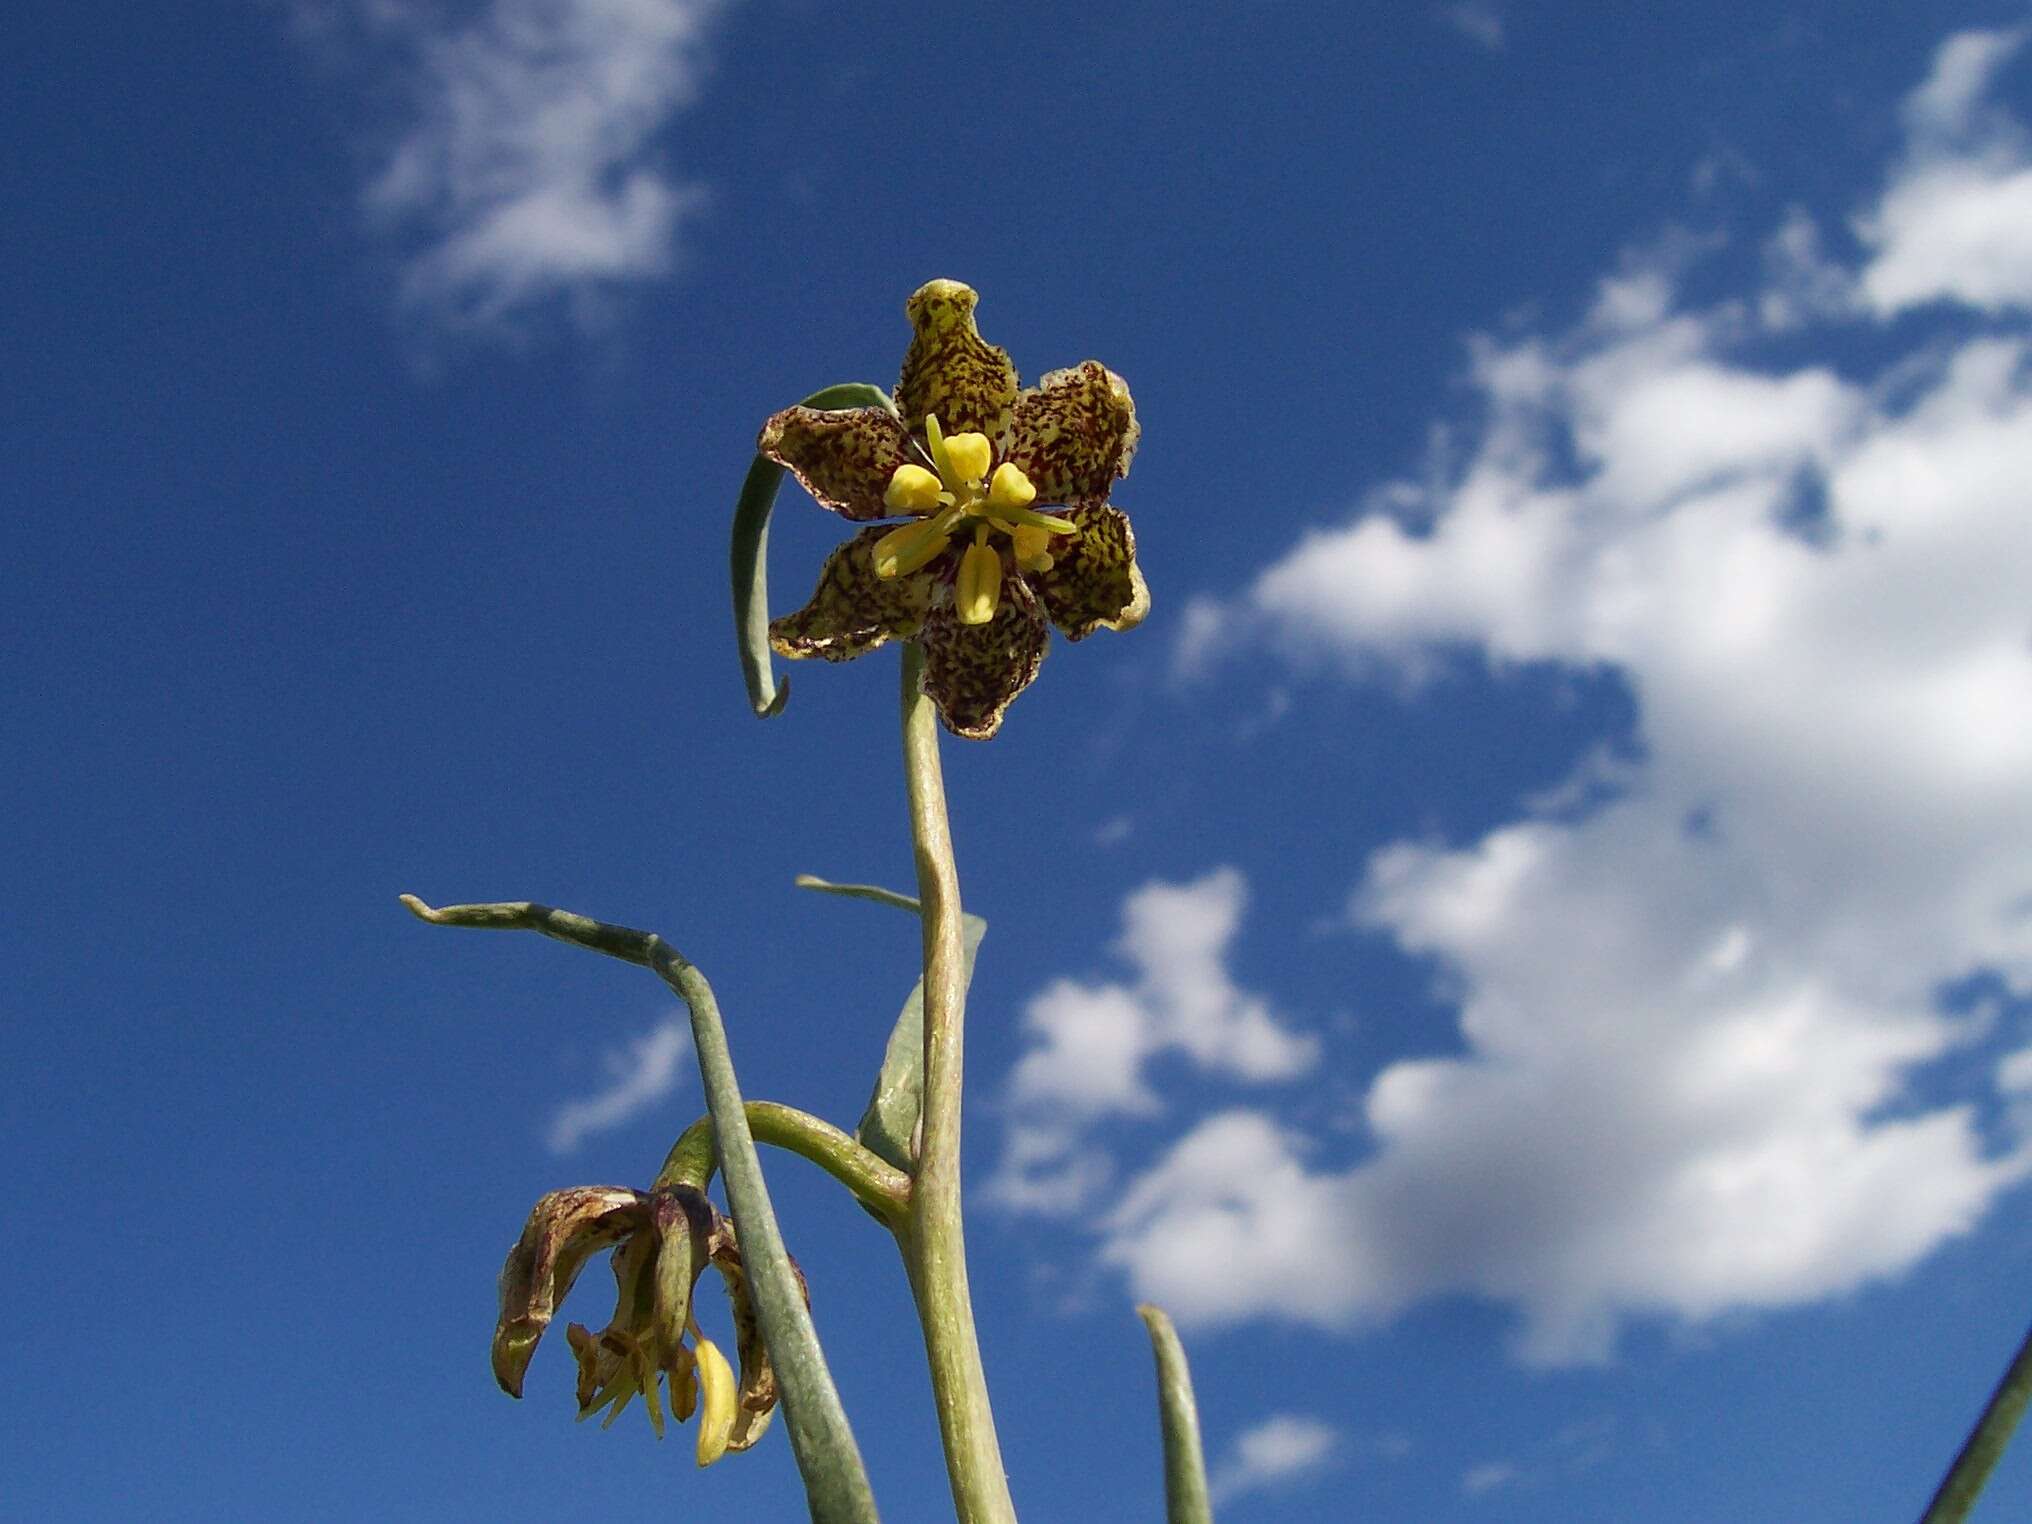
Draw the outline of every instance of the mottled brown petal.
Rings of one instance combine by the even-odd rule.
[[[729,1440],[729,1450],[746,1450],[760,1440],[771,1422],[779,1397],[778,1382],[765,1345],[732,1224],[723,1218],[711,1241],[711,1259],[724,1281],[733,1318],[740,1370],[737,1407]],[[790,1263],[807,1308],[810,1304],[808,1284],[794,1259]]]
[[[542,1334],[588,1259],[596,1252],[627,1237],[646,1222],[646,1197],[627,1188],[594,1186],[550,1192],[537,1202],[516,1245],[510,1250],[500,1276],[500,1313],[492,1344],[492,1365],[499,1385],[512,1396],[520,1397],[524,1375]]]
[[[852,659],[894,638],[905,638],[917,632],[929,606],[936,580],[931,566],[905,576],[885,579],[875,573],[871,558],[872,547],[890,530],[880,527],[865,529],[831,553],[812,599],[804,608],[771,622],[770,641],[777,653],[790,658],[822,657],[833,662]]]
[[[1126,382],[1098,362],[1089,360],[1075,367],[1046,374],[1036,388],[1024,391],[1015,401],[1004,455],[1028,475],[1041,503],[1056,504],[1105,498],[1115,478],[1127,475],[1141,431]]]
[[[1080,526],[1076,537],[1054,537],[1050,543],[1055,562],[1049,572],[1024,574],[1053,622],[1069,640],[1079,641],[1099,627],[1124,631],[1144,620],[1151,606],[1148,590],[1135,558],[1135,541],[1127,515],[1103,502],[1070,509],[1063,514]]]
[[[758,439],[758,451],[791,471],[811,495],[823,505],[852,520],[863,521],[893,516],[882,499],[896,468],[912,458],[903,424],[883,407],[825,410],[797,406],[778,412],[766,422]]]
[[[915,333],[902,369],[895,397],[904,425],[913,433],[922,433],[924,416],[934,413],[947,434],[978,430],[992,440],[1001,438],[1008,425],[1011,406],[1017,394],[1017,375],[1004,349],[987,344],[978,333],[973,314],[979,297],[972,289],[952,280],[933,280],[914,293],[905,307]]]
[[[949,731],[966,739],[986,739],[994,735],[1010,702],[1036,677],[1048,642],[1048,628],[1036,599],[1021,579],[1006,579],[996,616],[983,626],[962,625],[949,605],[934,610],[925,620],[922,638],[926,656],[924,687]]]

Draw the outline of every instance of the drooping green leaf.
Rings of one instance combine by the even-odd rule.
[[[731,573],[737,643],[751,706],[758,717],[768,717],[780,712],[788,698],[788,678],[779,684],[775,678],[768,635],[767,534],[774,501],[785,471],[778,465],[759,454],[750,468],[736,504],[731,543]],[[850,383],[825,388],[802,401],[802,407],[837,409],[878,406],[894,412],[895,404],[881,387],[866,383]]]
[[[1155,1304],[1145,1303],[1136,1309],[1148,1329],[1155,1354],[1164,1456],[1168,1524],[1211,1524],[1212,1517],[1197,1410],[1188,1364],[1181,1343],[1167,1314]]]
[[[891,1032],[869,1104],[854,1133],[855,1139],[890,1165],[908,1172],[914,1168],[914,1137],[922,1105],[923,1028],[923,980],[920,976],[905,1002]],[[797,886],[826,893],[872,901],[921,914],[918,899],[870,884],[836,884],[808,875],[798,875]],[[963,977],[970,988],[977,953],[988,926],[984,918],[963,913]]]

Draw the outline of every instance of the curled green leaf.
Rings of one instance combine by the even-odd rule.
[[[731,573],[737,644],[751,706],[758,718],[777,715],[787,702],[789,681],[776,682],[770,645],[767,579],[767,534],[775,498],[785,472],[782,467],[759,454],[750,468],[736,504],[731,541]],[[823,409],[881,407],[893,413],[896,407],[884,389],[869,383],[849,383],[825,388],[804,399],[801,406]]]

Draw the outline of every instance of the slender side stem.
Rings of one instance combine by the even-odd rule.
[[[885,1224],[896,1225],[907,1207],[911,1188],[909,1178],[868,1150],[841,1129],[802,1110],[773,1102],[747,1101],[744,1112],[754,1141],[798,1154],[833,1176]],[[710,1112],[688,1127],[674,1144],[655,1182],[656,1186],[681,1182],[704,1190],[717,1166],[714,1126]]]
[[[965,1258],[961,1192],[961,1118],[965,974],[960,895],[942,778],[934,708],[922,691],[923,652],[915,641],[904,646],[901,701],[904,756],[923,933],[924,981],[924,1052],[921,1136],[910,1210],[898,1238],[922,1326],[958,1524],[1014,1524],[1015,1514],[1002,1462],[973,1319]]]
[[[406,893],[400,900],[414,915],[433,924],[489,929],[528,930],[652,969],[687,1005],[706,1099],[716,1121],[719,1160],[762,1332],[778,1375],[786,1426],[816,1524],[875,1524],[878,1516],[861,1457],[816,1336],[804,1295],[784,1248],[750,1132],[717,1001],[704,975],[660,936],[532,902],[510,902],[432,907]]]
[[[1156,1362],[1165,1468],[1168,1524],[1210,1524],[1212,1517],[1195,1396],[1184,1351],[1169,1316],[1155,1304],[1145,1303],[1136,1308],[1151,1337]]]
[[[2032,1396],[2032,1332],[2028,1332],[1983,1412],[1922,1516],[1921,1524],[1961,1524],[1977,1500]]]

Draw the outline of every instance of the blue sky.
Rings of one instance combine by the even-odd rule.
[[[1160,1461],[1138,1298],[1163,1300],[1186,1332],[1225,1519],[1836,1521],[1913,1516],[2024,1328],[2032,1279],[2032,653],[2022,570],[2032,559],[2032,20],[2020,5],[1378,6],[916,8],[690,0],[314,0],[197,10],[81,1],[21,19],[6,96],[9,548],[0,572],[8,725],[4,1188],[21,1310],[0,1365],[11,1510],[59,1519],[552,1517],[583,1506],[799,1514],[783,1441],[696,1474],[686,1443],[574,1425],[567,1353],[545,1347],[518,1405],[494,1391],[484,1360],[500,1258],[538,1194],[569,1183],[643,1183],[702,1102],[673,1004],[647,976],[540,941],[430,931],[394,902],[532,897],[665,932],[713,977],[747,1092],[851,1121],[911,972],[915,928],[891,911],[797,893],[792,876],[909,882],[890,656],[798,670],[782,717],[749,718],[729,633],[724,531],[761,419],[825,383],[894,380],[910,290],[961,278],[1026,378],[1093,356],[1128,378],[1145,434],[1117,503],[1133,515],[1156,609],[1141,630],[1056,648],[994,743],[946,748],[963,882],[988,922],[969,1034],[972,1270],[1013,1487],[1026,1519],[1155,1516]],[[888,1518],[942,1515],[936,1432],[895,1256],[859,1209],[787,1157],[771,1181]],[[777,606],[803,599],[839,524],[786,490],[771,543]],[[2032,1504],[2032,1451],[2018,1452],[1979,1518]],[[605,1319],[592,1277],[569,1314]]]

